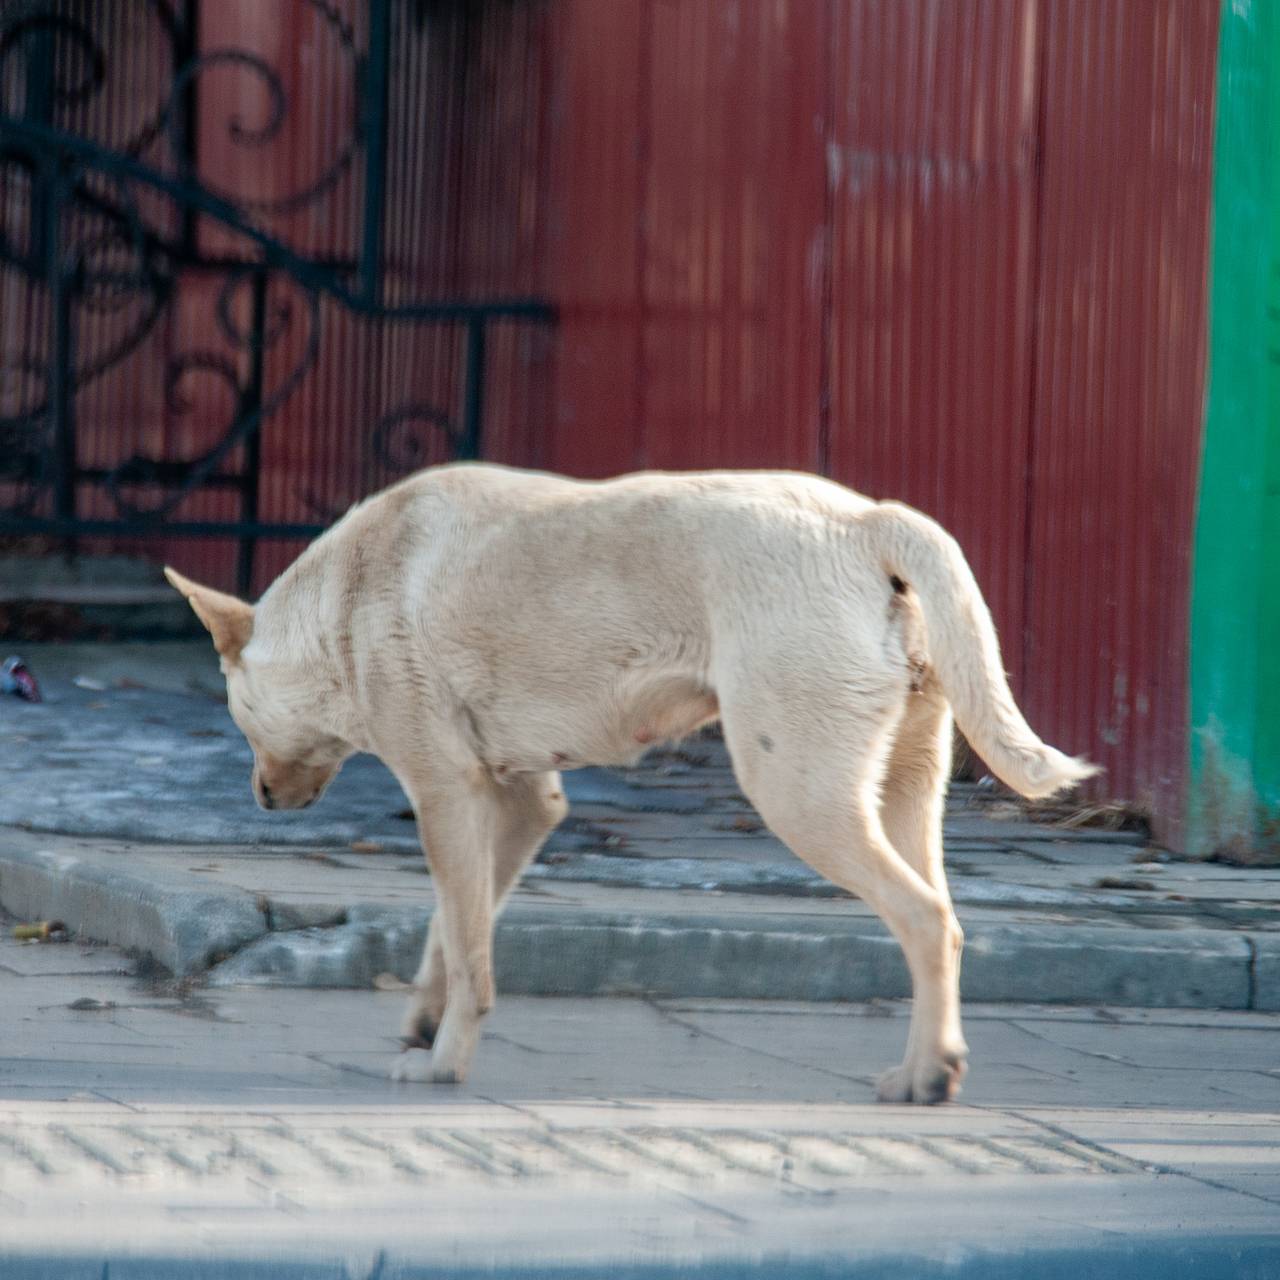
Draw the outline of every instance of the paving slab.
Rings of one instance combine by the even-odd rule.
[[[966,1013],[973,1063],[961,1103],[926,1109],[872,1104],[874,1076],[905,1044],[906,1002],[813,1003],[503,998],[489,1019],[473,1077],[463,1086],[437,1087],[389,1081],[401,998],[387,993],[274,989],[191,990],[120,972],[127,958],[104,952],[101,974],[25,973],[13,954],[32,949],[0,936],[7,1052],[0,1060],[0,1273],[8,1277],[357,1277],[532,1276],[713,1277],[770,1276],[1017,1277],[1269,1277],[1280,1264],[1280,1111],[1273,1077],[1255,1068],[1280,1029],[1280,1015],[974,1005]],[[105,1006],[94,1013],[75,1004],[87,983]]]

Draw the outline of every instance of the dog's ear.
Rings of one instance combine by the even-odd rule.
[[[252,606],[237,598],[190,581],[169,567],[165,567],[164,573],[169,583],[185,597],[200,620],[210,633],[216,650],[229,663],[237,662],[252,633],[254,616]]]

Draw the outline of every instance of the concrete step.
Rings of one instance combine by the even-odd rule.
[[[59,554],[44,556],[0,556],[0,636],[8,640],[131,639],[178,638],[198,635],[201,627],[188,606],[165,582],[159,563],[125,556],[86,556],[69,559]]]
[[[861,902],[805,901],[593,886],[544,888],[535,883],[515,898],[497,926],[495,960],[499,987],[512,993],[567,996],[620,995],[838,1001],[905,997],[911,990],[901,950]],[[72,935],[132,948],[180,976],[206,975],[217,985],[258,984],[310,987],[368,987],[384,972],[409,981],[418,966],[431,904],[430,884],[406,881],[393,898],[361,903],[355,895],[232,887],[206,874],[218,870],[212,861],[173,871],[144,849],[99,841],[75,841],[11,832],[0,835],[0,906],[24,920],[61,920]],[[1268,1010],[1280,1008],[1280,934],[1189,926],[1135,927],[1119,916],[1065,917],[1059,912],[973,907],[959,911],[967,937],[961,991],[968,1001]]]

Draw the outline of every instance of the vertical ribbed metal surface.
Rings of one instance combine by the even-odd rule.
[[[1194,0],[439,0],[394,4],[385,230],[387,297],[542,293],[560,308],[555,340],[531,327],[498,328],[491,337],[486,455],[594,476],[640,466],[776,465],[823,469],[862,490],[918,504],[957,533],[992,604],[1027,713],[1047,738],[1109,766],[1102,790],[1171,807],[1184,755],[1188,554],[1202,407],[1206,251],[1217,3]],[[265,434],[262,513],[267,519],[325,517],[392,477],[372,449],[373,424],[398,405],[459,411],[461,336],[447,328],[368,326],[325,305],[323,357]],[[349,133],[355,91],[348,45],[366,47],[365,5],[357,0],[208,0],[201,8],[201,45],[251,45],[279,70],[291,109],[275,141],[255,149],[233,141],[229,122],[261,123],[267,98],[253,75],[223,67],[200,77],[201,165],[213,180],[278,196],[319,178]],[[225,391],[207,372],[184,379],[188,411],[164,403],[164,362],[215,339],[211,281],[151,334],[144,353],[102,378],[83,407],[85,448],[104,465],[135,452],[198,452],[226,418]],[[107,140],[127,134],[147,92],[156,36],[130,27],[147,6],[98,7],[126,72],[78,126]],[[268,225],[309,253],[355,256],[363,188],[353,172],[336,177],[321,201],[267,217]],[[42,322],[36,298],[4,279],[5,350]],[[234,548],[185,544],[172,552],[192,572],[229,582]],[[400,426],[401,449],[425,464],[446,454],[438,432],[410,416]],[[304,335],[304,307],[293,305],[294,328],[269,354],[267,385],[290,364]],[[229,497],[192,498],[183,517],[228,513]],[[296,548],[263,548],[259,586]],[[105,342],[110,315],[85,323],[89,342]]]
[[[1098,789],[1173,810],[1185,746],[1187,559],[1203,397],[1204,287],[1217,4],[1173,0],[1104,5],[1093,0],[815,0],[641,0],[623,7],[567,0],[556,3],[555,219],[545,288],[561,306],[559,361],[544,463],[592,476],[639,465],[816,465],[865,492],[902,498],[939,517],[962,541],[998,620],[1006,659],[1036,727],[1057,744],[1098,757],[1110,770]]]
[[[345,0],[318,7],[296,0],[220,0],[197,7],[196,50],[245,49],[259,57],[276,74],[287,105],[276,132],[259,145],[245,144],[236,131],[260,129],[272,118],[266,78],[244,65],[212,63],[195,78],[197,172],[204,183],[248,205],[257,223],[305,256],[341,263],[358,257],[362,182],[356,138],[356,59],[367,44],[366,4]],[[325,521],[359,495],[368,420],[380,402],[373,352],[376,336],[366,326],[327,301],[320,302],[321,357],[298,388],[266,422],[262,434],[258,514],[267,521]],[[216,378],[196,372],[182,383],[187,410],[170,414],[161,456],[195,456],[216,440],[234,412],[227,387]],[[197,346],[219,351],[244,368],[248,352],[234,352],[213,318],[224,276],[190,273],[181,281],[179,307],[169,326],[172,355]],[[282,336],[265,352],[264,383],[268,397],[304,355],[309,335],[308,307],[300,290],[278,275],[269,284],[268,315],[284,317]],[[164,553],[186,571],[229,586],[238,552],[234,542],[172,542]],[[263,542],[258,547],[254,589],[260,589],[301,549],[298,543]],[[251,245],[203,218],[197,229],[201,251],[253,258]],[[185,518],[234,518],[239,507],[235,495],[195,494],[176,513]],[[248,325],[251,290],[247,279],[236,291],[232,313],[239,325]]]
[[[464,83],[465,132],[458,199],[459,237],[457,243],[458,292],[468,297],[554,294],[554,282],[548,279],[545,245],[548,228],[548,198],[549,44],[552,6],[545,0],[506,1],[472,6],[472,35]],[[502,323],[492,327],[488,342],[484,456],[496,461],[530,464],[546,422],[553,334],[539,325]],[[451,257],[451,249],[436,249]]]
[[[778,466],[815,469],[819,460],[825,188],[821,172],[823,91],[824,7],[807,0],[731,0],[713,4],[657,0],[648,6],[647,79],[642,126],[646,152],[641,275],[643,322],[641,405],[645,462],[654,466]]]
[[[542,275],[548,70],[547,0],[418,3],[392,2],[386,186],[382,218],[385,301],[473,299],[533,293]],[[206,186],[246,206],[259,225],[306,257],[352,265],[361,251],[364,155],[356,135],[359,64],[369,40],[366,0],[207,0],[177,13],[195,13],[193,48],[208,57],[192,81],[198,101],[197,174]],[[259,516],[266,521],[325,521],[401,474],[404,466],[445,460],[452,450],[438,420],[461,426],[464,335],[456,324],[370,323],[322,300],[320,357],[294,392],[267,421],[262,435]],[[134,354],[94,380],[77,396],[80,462],[108,469],[135,455],[172,459],[198,457],[219,439],[236,412],[230,380],[192,356],[214,355],[245,380],[250,352],[226,338],[215,316],[224,273],[182,272],[173,303]],[[175,169],[168,131],[156,127],[172,82],[175,57],[159,6],[135,0],[62,0],[57,9],[87,26],[106,56],[102,88],[59,106],[56,123],[118,150],[145,134],[141,157],[160,170]],[[528,324],[495,324],[488,337],[485,451],[489,457],[528,463],[545,414],[550,337]],[[296,286],[276,274],[268,296],[268,314],[287,313],[284,332],[265,354],[265,394],[286,379],[308,345],[308,303]],[[4,320],[0,358],[40,357],[44,293],[11,271],[0,278]],[[237,546],[225,541],[151,540],[136,546],[222,586],[232,585]],[[118,299],[77,309],[76,328],[82,359],[104,350],[128,327],[139,303]],[[203,491],[184,500],[173,516],[184,520],[236,518],[239,499],[232,493]],[[201,251],[254,260],[253,245],[206,218],[196,228]],[[300,544],[275,542],[260,544],[255,585],[260,588],[297,553]],[[174,207],[140,190],[133,193],[150,219],[172,234],[179,227]],[[82,486],[81,515],[114,515],[108,494]],[[0,411],[19,407],[31,394],[9,374],[0,388]],[[246,278],[230,308],[237,325],[248,327],[251,288]],[[277,78],[285,109],[273,130],[271,75]],[[217,56],[224,49],[245,50],[269,69]],[[8,218],[21,204],[16,191],[2,202]],[[74,61],[76,54],[64,40],[58,56]]]
[[[58,22],[84,28],[90,37],[80,44],[53,37],[52,54],[61,69],[52,79],[51,122],[100,142],[126,147],[147,160],[166,154],[168,137],[156,126],[172,73],[173,48],[166,25],[148,5],[117,3],[90,6],[76,0],[58,0],[39,11],[50,20],[46,30],[56,31]],[[163,371],[172,343],[164,321],[148,328],[143,322],[151,301],[141,290],[111,287],[98,290],[74,308],[75,364],[82,372],[102,365],[102,372],[84,375],[84,388],[76,398],[78,458],[82,466],[109,467],[135,452],[161,450],[167,425]],[[0,268],[0,416],[21,415],[43,399],[43,383],[14,373],[25,366],[40,367],[48,360],[48,291],[14,268]],[[85,258],[89,270],[127,272],[138,267],[133,247],[122,242],[105,219],[90,215],[83,207],[66,215],[60,232],[67,242],[89,247]],[[7,235],[18,244],[27,244],[29,200],[17,166],[0,167],[0,208]],[[25,81],[21,40],[15,49],[6,49],[5,110],[21,115]],[[177,226],[170,207],[135,190],[129,193],[153,225],[170,234]],[[106,497],[86,489],[79,494],[78,514],[91,517],[109,512]],[[130,349],[129,359],[114,361],[111,352]],[[98,544],[89,539],[82,546],[92,551]],[[103,56],[95,67],[94,44]]]
[[[1105,790],[1153,804],[1162,815],[1176,811],[1185,759],[1189,561],[1203,409],[1206,262],[1218,5],[1156,0],[1137,5],[1071,0],[1049,6],[1044,88],[1044,163],[1036,320],[1039,335],[1031,463],[1026,705],[1030,716],[1065,745],[1087,750],[1109,768]]]
[[[540,245],[544,230],[547,0],[514,3],[392,4],[386,195],[383,218],[386,301],[469,299],[537,292],[543,265]],[[268,518],[327,518],[402,475],[374,445],[378,423],[396,462],[419,466],[447,460],[452,448],[435,415],[460,425],[465,334],[455,325],[371,323],[323,306],[324,349],[313,373],[277,415],[265,439],[264,515]],[[530,462],[538,426],[545,418],[550,339],[533,325],[497,324],[488,341],[484,450],[490,459]],[[301,138],[331,154],[353,104],[354,83],[326,24],[307,18],[306,5],[290,2],[289,11],[316,29],[314,47],[299,52],[297,29],[281,35],[297,64]],[[330,213],[311,212],[306,246],[349,256],[358,216],[359,182],[348,192],[335,186]],[[299,549],[286,543],[261,548],[259,575],[264,585]],[[365,4],[343,0],[358,48],[365,47]]]
[[[839,3],[832,47],[835,91],[828,154],[833,234],[830,467],[835,477],[867,493],[900,498],[936,517],[960,539],[993,610],[1010,669],[1017,672],[1024,611],[1022,571],[1026,523],[1026,468],[1035,354],[1032,305],[1035,247],[1038,44],[1041,5],[973,0],[907,3]]]
[[[642,0],[624,6],[571,0],[558,6],[560,107],[556,120],[558,224],[552,246],[558,270],[544,282],[561,306],[561,361],[549,465],[595,475],[637,466],[785,466],[812,469],[819,465],[826,198],[821,127],[827,6],[807,0]]]
[[[557,0],[549,44],[554,75],[550,90],[551,193],[544,282],[558,309],[556,364],[551,418],[536,454],[539,464],[583,476],[600,476],[635,467],[640,461],[642,359],[641,289],[644,185],[648,146],[642,122],[648,79],[649,0],[604,5],[595,0]]]

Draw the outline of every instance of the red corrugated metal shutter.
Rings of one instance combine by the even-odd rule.
[[[951,0],[947,3],[839,4],[834,44],[836,96],[829,164],[833,193],[834,264],[831,317],[832,356],[830,466],[836,478],[873,495],[898,497],[936,517],[960,539],[994,612],[1010,668],[1017,671],[1024,610],[1022,570],[1026,532],[1026,475],[1034,346],[1032,292],[1035,252],[1038,5]]]
[[[1037,321],[1039,333],[1031,500],[1026,707],[1034,722],[1067,746],[1086,750],[1110,770],[1101,785],[1108,793],[1153,800],[1162,814],[1177,812],[1185,752],[1189,562],[1203,405],[1206,268],[1217,5],[1170,0],[1115,5],[1073,0],[1051,6],[1044,94],[1045,157]]]
[[[580,474],[601,474],[634,467],[783,466],[813,469],[819,465],[826,212],[822,166],[826,20],[825,7],[805,0],[723,4],[694,0],[647,0],[622,7],[571,1],[560,6],[564,114],[558,117],[558,203],[563,212],[547,283],[561,304],[560,366],[548,464]]]

